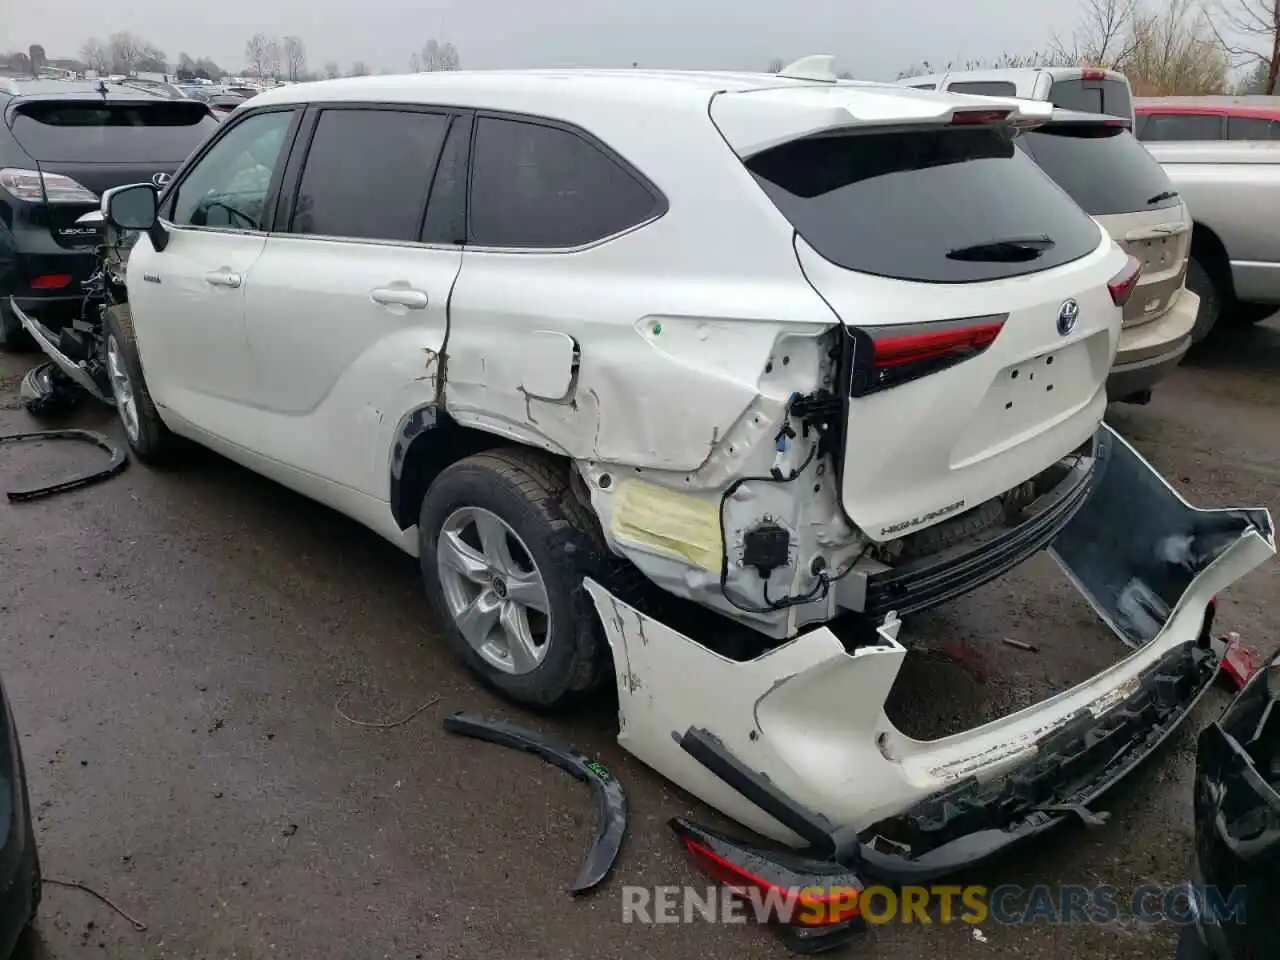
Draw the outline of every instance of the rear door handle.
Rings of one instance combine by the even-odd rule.
[[[393,286],[374,288],[370,293],[371,298],[374,302],[384,305],[398,305],[415,310],[424,309],[428,304],[428,294],[424,291],[407,287],[399,287]]]
[[[230,288],[238,288],[241,284],[242,280],[241,275],[225,270],[209,271],[205,274],[205,278],[208,283],[212,285]]]

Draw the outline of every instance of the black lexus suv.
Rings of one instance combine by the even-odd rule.
[[[101,193],[112,186],[149,181],[162,185],[218,123],[206,103],[177,98],[128,81],[67,81],[0,78],[0,350],[27,347],[27,337],[8,302],[14,297],[19,307],[55,330],[74,316],[81,298],[80,284],[91,272],[98,228],[75,223],[82,214],[98,208]]]

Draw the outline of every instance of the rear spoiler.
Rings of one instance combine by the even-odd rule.
[[[836,85],[788,86],[715,94],[710,105],[710,117],[734,152],[743,160],[790,141],[869,127],[889,129],[920,126],[977,125],[1007,125],[1021,128],[1036,126],[1051,119],[1053,108],[1050,103],[916,90],[894,84],[842,84]]]

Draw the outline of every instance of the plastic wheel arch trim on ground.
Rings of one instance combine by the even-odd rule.
[[[128,466],[128,459],[123,449],[102,434],[84,429],[61,429],[0,435],[0,445],[33,442],[65,440],[89,443],[107,452],[110,458],[106,466],[45,485],[26,489],[6,491],[9,502],[27,502],[66,492],[106,480],[122,472]]]
[[[628,821],[628,806],[622,785],[603,764],[591,760],[577,750],[554,739],[505,721],[486,718],[469,712],[457,712],[445,718],[443,724],[446,731],[530,753],[563,770],[577,779],[590,785],[597,802],[598,816],[596,839],[570,888],[571,893],[581,894],[595,887],[606,878],[620,851]]]

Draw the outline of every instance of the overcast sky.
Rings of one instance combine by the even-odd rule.
[[[0,0],[0,50],[25,49],[34,42],[43,44],[49,56],[75,56],[86,38],[128,29],[157,44],[173,62],[180,52],[211,57],[226,69],[242,68],[245,40],[255,32],[300,35],[305,42],[311,71],[334,59],[346,70],[359,59],[374,69],[407,70],[409,55],[431,37],[454,42],[464,68],[588,65],[734,69],[763,69],[772,57],[796,58],[811,53],[836,54],[839,66],[864,79],[889,79],[912,62],[927,58],[937,66],[950,60],[1043,48],[1054,30],[1068,34],[1078,12],[1076,4],[1041,0],[971,0],[966,4],[935,0],[810,0],[795,5],[774,0],[382,0],[26,0]]]

